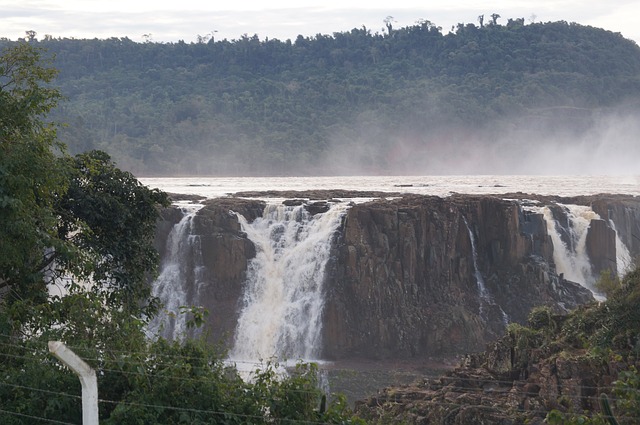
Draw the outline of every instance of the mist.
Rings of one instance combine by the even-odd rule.
[[[465,128],[435,128],[433,133],[416,134],[406,129],[395,133],[376,125],[355,125],[359,132],[356,136],[344,132],[333,136],[328,148],[314,167],[330,175],[562,175],[634,175],[640,172],[638,161],[640,157],[640,123],[637,119],[639,108],[613,108],[606,112],[594,112],[587,126],[569,121],[559,125],[557,117],[547,118],[533,117],[529,115],[496,120],[478,132]]]

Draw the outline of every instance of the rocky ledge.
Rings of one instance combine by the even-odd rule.
[[[372,423],[438,424],[543,424],[548,414],[554,410],[561,423],[588,423],[571,420],[601,414],[600,395],[607,392],[610,396],[616,416],[623,419],[635,405],[627,401],[637,395],[637,378],[631,383],[635,386],[617,394],[615,382],[623,373],[634,373],[640,364],[638,357],[638,344],[640,340],[640,314],[629,314],[635,310],[640,276],[636,271],[635,282],[622,290],[628,293],[610,302],[583,307],[566,316],[553,315],[547,309],[537,309],[530,316],[528,327],[511,324],[506,335],[488,346],[485,352],[465,356],[459,366],[436,379],[425,379],[410,385],[385,388],[376,395],[356,403],[356,411]],[[610,325],[617,322],[623,326],[612,330]],[[637,417],[630,417],[625,423],[636,423]]]

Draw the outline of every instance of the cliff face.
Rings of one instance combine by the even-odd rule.
[[[524,322],[531,307],[543,304],[552,306],[558,313],[594,299],[589,290],[556,274],[553,243],[539,206],[554,204],[558,200],[517,194],[502,197],[457,195],[447,198],[410,195],[391,200],[383,199],[353,206],[347,210],[342,226],[335,235],[333,253],[328,264],[323,322],[323,357],[329,359],[362,357],[371,358],[441,356],[475,351],[504,332],[505,322]],[[265,202],[236,198],[211,199],[193,218],[192,237],[198,239],[201,252],[187,305],[202,305],[210,311],[206,332],[214,339],[229,342],[235,328],[241,303],[248,261],[255,256],[255,248],[242,231],[234,211],[246,217],[249,222],[262,214]],[[593,223],[585,244],[595,271],[608,267],[616,256],[615,234],[608,221],[613,220],[623,241],[631,241],[632,252],[640,254],[640,245],[632,243],[640,233],[640,201],[630,197],[590,197],[562,201],[591,206],[603,219]],[[175,212],[165,214],[166,221],[158,226],[158,246],[180,215]],[[310,201],[310,214],[323,214],[325,207]],[[570,226],[566,226],[565,233],[570,234]],[[294,197],[305,198],[297,192]]]
[[[580,415],[593,416],[601,411],[601,394],[609,394],[612,410],[620,423],[638,423],[637,402],[640,332],[640,315],[638,311],[638,300],[640,296],[640,268],[625,276],[617,292],[604,302],[581,307],[566,315],[555,315],[545,308],[534,310],[529,317],[528,326],[510,325],[504,336],[488,345],[484,352],[465,356],[459,366],[436,379],[423,379],[407,386],[386,388],[374,396],[357,403],[357,411],[371,423],[447,424],[542,424],[550,411],[554,410],[555,420],[548,423],[604,423],[610,421],[577,419]],[[619,379],[627,382],[623,386],[613,383]]]
[[[247,261],[255,256],[255,248],[242,232],[237,217],[231,210],[239,213],[252,220],[262,214],[265,202],[240,199],[227,200],[219,199],[208,202],[193,216],[191,230],[189,237],[193,240],[196,247],[188,257],[183,259],[193,270],[183,278],[188,279],[184,306],[203,306],[209,311],[205,331],[212,342],[222,341],[228,344],[236,326],[243,286],[246,277]],[[176,208],[169,208],[162,213],[162,218],[157,227],[156,244],[162,257],[169,255],[165,248],[170,228],[179,221],[185,213]]]
[[[348,212],[340,239],[325,310],[325,355],[330,358],[350,356],[403,357],[460,353],[476,350],[503,331],[506,320],[523,322],[529,310],[535,305],[546,304],[571,308],[592,299],[590,293],[578,285],[561,279],[551,269],[553,248],[541,215],[523,211],[517,202],[491,197],[458,196],[443,198],[415,196],[389,201],[380,201],[354,206]]]
[[[599,214],[602,219],[615,225],[615,229],[619,235],[622,241],[632,254],[638,255],[640,251],[640,201],[637,197],[625,196],[614,196],[602,195],[592,200],[591,205],[594,211]]]

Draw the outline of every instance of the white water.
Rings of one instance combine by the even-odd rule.
[[[337,229],[347,206],[342,203],[333,206],[328,212],[310,216],[303,206],[289,207],[282,205],[267,205],[262,217],[249,224],[243,216],[238,214],[242,229],[256,246],[256,256],[249,264],[242,308],[237,326],[234,345],[229,355],[230,360],[242,362],[274,359],[278,361],[298,359],[312,360],[318,358],[321,345],[321,321],[324,304],[323,287],[326,265],[329,259],[332,236]]]
[[[200,247],[200,239],[191,234],[192,222],[195,212],[191,212],[185,215],[172,229],[167,240],[166,255],[161,265],[160,273],[152,288],[152,295],[160,299],[166,314],[158,314],[151,322],[148,327],[148,331],[152,336],[159,335],[169,339],[181,340],[185,337],[187,328],[186,324],[187,320],[186,314],[180,314],[180,307],[187,306],[188,302],[187,296],[191,280],[189,276],[193,276],[198,290],[199,275],[203,268]],[[194,258],[193,262],[188,259]]]
[[[591,219],[597,219],[601,217],[588,206],[568,205],[557,204],[565,209],[569,220],[570,243],[568,244],[563,241],[560,234],[560,225],[554,217],[550,208],[546,206],[542,207],[528,206],[524,209],[543,215],[554,249],[554,259],[557,273],[562,273],[566,279],[576,282],[592,291],[596,299],[603,300],[602,296],[594,291],[594,285],[597,279],[592,270],[586,250],[586,238]],[[621,239],[612,220],[609,220],[609,225],[616,233],[616,263],[618,276],[622,276],[629,271],[632,261],[630,252]]]
[[[616,229],[614,222],[610,218],[609,223],[610,227],[616,232],[616,263],[618,276],[621,277],[631,270],[633,260],[629,250],[626,246],[622,241]]]
[[[273,357],[314,359],[319,356],[320,327],[323,304],[320,296],[323,277],[326,260],[313,254],[305,257],[302,252],[311,250],[308,246],[293,254],[295,244],[283,239],[279,248],[271,246],[274,242],[265,233],[277,228],[283,234],[316,234],[309,217],[286,224],[275,222],[285,217],[284,211],[279,218],[273,218],[268,222],[258,220],[250,225],[243,223],[243,229],[256,245],[261,259],[256,258],[249,271],[255,274],[250,278],[244,300],[245,305],[238,325],[236,342],[230,354],[232,359],[254,361]],[[337,189],[411,193],[446,196],[456,193],[481,194],[498,194],[517,192],[565,196],[613,193],[640,195],[640,176],[403,176],[381,177],[340,177],[269,178],[154,178],[140,179],[147,185],[173,193],[194,194],[209,198],[222,196],[239,191]],[[573,230],[571,247],[564,246],[548,209],[542,208],[554,246],[554,259],[560,273],[565,273],[565,277],[587,286],[589,281],[579,265],[584,240],[577,236],[580,232],[579,227]],[[183,286],[187,279],[179,259],[167,259],[163,265],[161,276],[154,293],[162,298],[173,313],[186,303],[187,289]],[[314,294],[304,297],[290,297],[296,292],[293,278],[283,277],[286,269],[311,268],[319,279],[303,280],[302,286],[309,286]],[[163,328],[170,331],[172,338],[184,336],[186,317],[167,318],[163,325],[154,324],[156,332]],[[474,255],[474,267],[480,297],[485,300],[491,298],[478,267],[475,240],[470,230]],[[340,204],[318,218],[342,214],[346,206]],[[192,240],[183,247],[168,248],[168,253],[178,252],[194,244]],[[626,249],[618,249],[618,270],[626,262],[621,255]],[[320,247],[330,240],[330,232],[317,239]],[[335,227],[339,222],[339,216],[335,218]],[[181,284],[169,285],[173,281]]]
[[[474,273],[480,298],[479,307],[479,315],[485,320],[487,320],[484,313],[484,304],[491,305],[496,305],[496,304],[493,298],[489,293],[486,287],[484,279],[478,265],[478,255],[476,245],[475,236],[465,217],[462,217],[467,228],[470,239],[472,251],[472,258],[474,269]],[[509,318],[505,311],[498,305],[501,313],[504,325],[506,326],[509,322]]]
[[[471,243],[472,251],[472,257],[475,274],[478,290],[479,295],[481,300],[480,305],[480,314],[482,317],[483,309],[483,303],[490,303],[491,299],[485,285],[483,277],[479,269],[478,264],[478,257],[475,239],[475,237],[465,217],[463,217],[464,222],[467,228]]]
[[[548,207],[543,207],[542,212],[546,222],[548,233],[551,237],[554,249],[554,260],[557,272],[564,274],[564,278],[578,283],[593,291],[596,278],[591,271],[591,267],[586,250],[586,241],[587,231],[591,219],[600,218],[590,207],[574,205],[561,205],[566,210],[569,221],[570,243],[568,244],[563,241],[560,235],[559,225]]]
[[[570,238],[571,242],[569,259],[570,258],[572,267],[567,272],[570,277],[583,278],[578,282],[584,282],[589,288],[593,288],[597,277],[593,275],[592,269],[586,247],[586,240],[591,220],[596,219],[600,219],[600,216],[587,206],[557,204],[566,209],[569,221]]]

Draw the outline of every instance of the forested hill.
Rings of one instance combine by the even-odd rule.
[[[236,40],[201,40],[197,43],[136,43],[124,37],[101,40],[56,39],[30,40],[56,56],[55,65],[60,71],[57,84],[69,99],[56,112],[55,119],[69,123],[59,134],[73,152],[98,148],[111,154],[119,166],[140,175],[205,175],[388,174],[395,173],[418,174],[478,172],[550,172],[545,167],[571,166],[566,158],[573,158],[586,167],[595,151],[603,162],[612,155],[619,168],[638,145],[631,139],[640,132],[634,116],[640,101],[640,47],[618,34],[596,28],[563,22],[525,24],[524,19],[510,19],[503,25],[493,18],[483,25],[461,24],[449,35],[427,20],[405,28],[388,28],[382,35],[363,27],[346,32],[283,41],[244,36]],[[563,160],[557,164],[546,160],[552,156]]]

